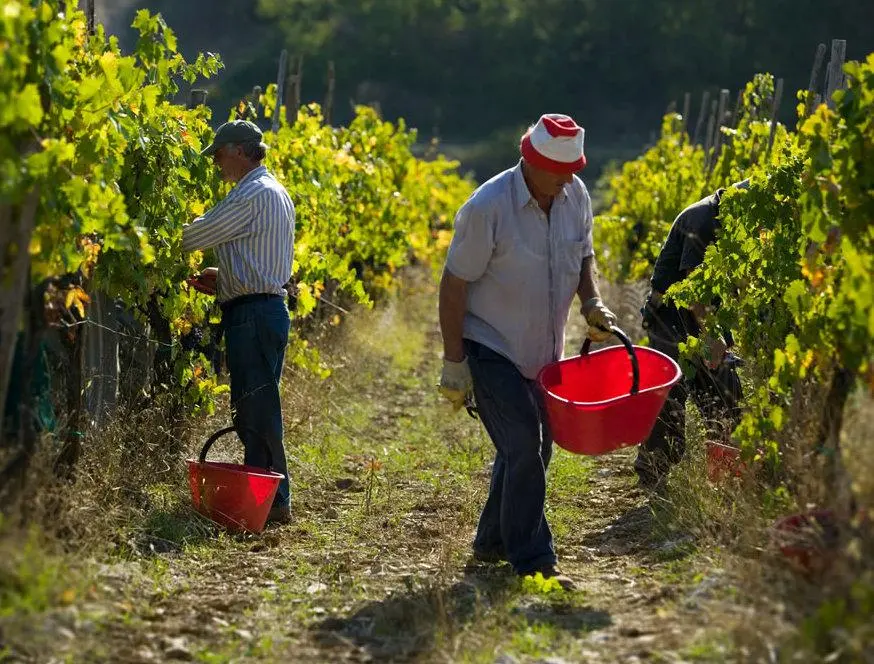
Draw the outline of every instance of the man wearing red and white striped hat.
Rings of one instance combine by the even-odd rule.
[[[440,321],[445,351],[440,391],[458,410],[472,392],[482,421],[496,448],[490,489],[474,542],[474,557],[483,561],[507,559],[521,576],[540,572],[570,588],[574,582],[557,570],[551,533],[544,514],[547,469],[552,447],[541,396],[534,383],[539,370],[562,357],[565,327],[574,295],[579,295],[591,340],[605,341],[616,318],[601,300],[597,285],[592,235],[593,213],[587,188],[575,174],[586,165],[583,128],[567,115],[545,114],[521,138],[519,163],[481,185],[459,211],[440,286]]]

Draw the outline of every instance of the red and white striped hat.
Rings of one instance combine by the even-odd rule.
[[[584,130],[570,116],[559,114],[544,114],[538,121],[523,137],[520,144],[521,155],[532,166],[551,172],[564,174],[577,172],[585,167],[586,163],[584,152]]]

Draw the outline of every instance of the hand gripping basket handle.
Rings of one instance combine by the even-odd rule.
[[[234,425],[220,430],[219,430],[210,436],[210,437],[205,443],[201,450],[198,460],[199,463],[204,463],[209,450],[216,440],[229,433],[237,431]],[[267,445],[264,445],[267,453],[268,465],[267,469],[272,471],[273,463],[272,453]]]
[[[624,332],[616,326],[611,325],[609,331],[621,341],[625,347],[630,359],[632,367],[632,384],[630,394],[635,396],[639,391],[639,382],[640,376],[639,365],[634,348],[630,340]],[[580,354],[584,356],[588,354],[592,342],[590,338],[585,338]]]

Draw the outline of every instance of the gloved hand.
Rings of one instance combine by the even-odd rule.
[[[618,318],[604,304],[598,297],[587,300],[582,307],[582,313],[588,324],[588,337],[594,342],[603,342],[610,338],[611,334],[609,330],[611,326],[616,324]]]
[[[444,359],[439,389],[439,391],[452,405],[455,412],[465,405],[465,399],[472,388],[472,378],[466,357],[460,362],[455,362]]]
[[[725,341],[721,336],[715,337],[704,336],[703,343],[706,354],[704,361],[705,365],[712,370],[718,368],[725,358],[727,353],[727,345]]]

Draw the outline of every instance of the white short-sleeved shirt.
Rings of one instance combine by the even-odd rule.
[[[593,255],[592,229],[593,217],[590,198],[583,182],[576,176],[555,198],[548,218],[531,195],[524,180],[520,163],[482,184],[458,211],[445,267],[452,274],[468,282],[468,297],[463,334],[465,338],[481,343],[511,360],[525,377],[534,379],[542,367],[560,358],[564,348],[564,333],[571,304],[578,287],[583,259]]]

